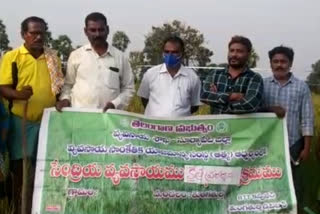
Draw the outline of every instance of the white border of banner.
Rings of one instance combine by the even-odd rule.
[[[44,171],[45,165],[46,145],[48,134],[48,128],[50,117],[51,112],[55,112],[57,110],[54,108],[49,108],[44,110],[39,133],[38,150],[36,173],[34,186],[34,190],[32,208],[32,214],[40,214],[41,206],[42,192],[42,188],[44,181]],[[173,120],[177,121],[190,120],[218,119],[220,119],[260,118],[271,118],[276,117],[274,113],[256,113],[237,115],[203,115],[193,116],[178,118],[170,118],[148,117],[140,114],[117,110],[112,109],[107,111],[107,113],[125,115],[130,116],[134,116],[147,119],[164,120]],[[289,214],[297,214],[297,205],[296,196],[294,191],[294,187],[290,162],[289,142],[288,141],[287,128],[286,117],[282,120],[283,122],[283,133],[284,137],[286,161],[286,165],[288,173],[288,181],[290,188],[291,197],[293,201],[293,209]],[[63,111],[77,112],[98,113],[103,113],[101,109],[77,108],[64,108]]]
[[[291,166],[291,163],[289,145],[287,127],[287,122],[286,118],[284,119],[283,120],[283,125],[284,129],[285,152],[288,175],[288,180],[290,188],[291,197],[293,201],[293,210],[289,213],[292,214],[296,214],[298,213],[297,208],[297,203],[293,181]]]
[[[37,160],[36,167],[33,197],[32,204],[32,213],[35,214],[40,214],[41,207],[42,189],[43,184],[44,180],[44,175],[45,161],[38,161],[38,159],[42,159],[43,160],[45,159],[46,143],[42,143],[47,142],[48,124],[49,126],[50,113],[53,111],[50,109],[45,109],[42,117],[39,134],[38,147]]]

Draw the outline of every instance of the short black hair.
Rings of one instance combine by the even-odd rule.
[[[181,51],[184,55],[185,47],[184,42],[179,36],[175,35],[171,35],[167,37],[166,37],[164,41],[163,42],[162,49],[164,49],[164,47],[166,44],[166,43],[170,42],[175,43],[180,45]]]
[[[268,53],[270,61],[271,61],[274,56],[274,55],[278,54],[282,54],[286,56],[289,60],[291,64],[292,63],[294,58],[294,52],[292,48],[284,46],[280,45],[282,46],[278,46],[269,51]]]
[[[231,45],[235,43],[239,43],[243,45],[247,48],[248,52],[250,53],[252,49],[252,45],[251,41],[247,38],[243,36],[235,35],[237,36],[234,36],[232,37],[230,43],[229,41],[228,47],[230,48]]]
[[[21,32],[23,33],[28,31],[28,24],[31,22],[35,22],[43,24],[45,27],[45,31],[49,30],[48,29],[48,25],[45,21],[45,20],[39,17],[34,16],[30,16],[32,17],[29,17],[24,20],[23,21],[21,24]]]
[[[106,24],[104,25],[107,25],[107,20],[105,16],[101,13],[97,12],[92,12],[94,13],[91,13],[88,15],[87,16],[85,19],[85,26],[87,26],[89,21],[102,21]]]

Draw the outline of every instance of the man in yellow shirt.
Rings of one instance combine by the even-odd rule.
[[[14,198],[16,213],[21,213],[21,205],[20,201],[23,172],[23,159],[28,158],[31,162],[32,173],[29,173],[28,184],[30,192],[26,198],[30,200],[27,204],[27,213],[31,211],[32,192],[33,188],[34,173],[40,123],[44,108],[55,106],[56,100],[56,96],[63,84],[63,77],[59,59],[54,51],[44,47],[45,36],[47,29],[47,24],[42,18],[36,17],[29,17],[22,22],[21,27],[21,35],[25,42],[23,45],[16,49],[8,52],[4,55],[0,69],[0,92],[2,96],[12,102],[9,130],[8,145],[10,160],[10,169],[13,175]]]

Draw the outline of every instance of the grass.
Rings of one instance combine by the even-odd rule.
[[[302,164],[300,173],[303,179],[303,187],[305,190],[303,200],[304,198],[304,205],[310,208],[317,213],[320,213],[320,175],[320,160],[317,159],[315,153],[317,148],[320,144],[319,140],[320,138],[320,94],[312,94],[315,116],[315,136],[312,143],[311,150],[310,158],[306,162]]]

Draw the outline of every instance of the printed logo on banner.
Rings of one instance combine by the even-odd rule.
[[[216,132],[221,133],[225,133],[229,131],[229,127],[227,123],[224,121],[219,121],[216,125]]]

